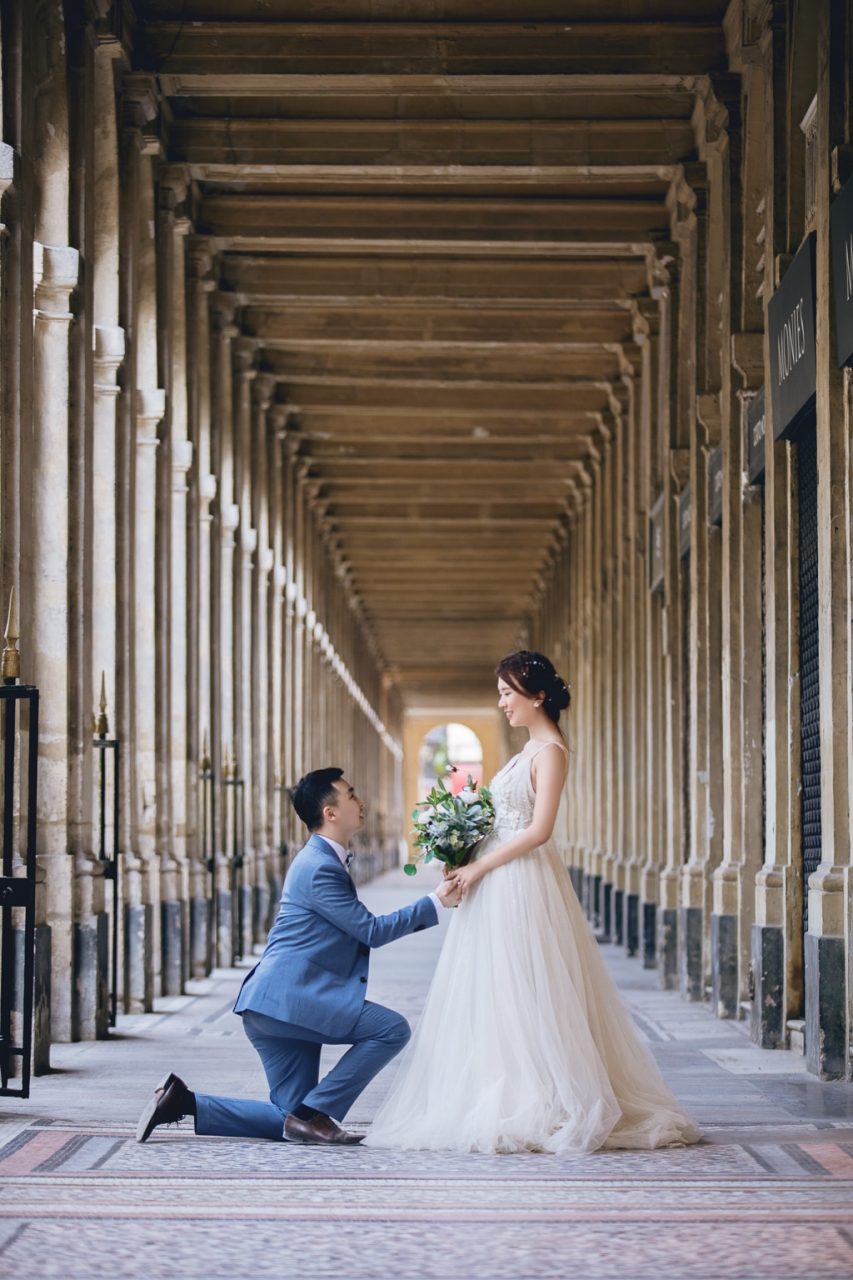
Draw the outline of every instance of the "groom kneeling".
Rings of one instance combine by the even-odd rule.
[[[155,1127],[193,1114],[196,1134],[281,1139],[304,1143],[353,1145],[362,1139],[337,1124],[372,1078],[406,1045],[411,1031],[402,1015],[365,999],[370,949],[438,923],[437,905],[454,906],[459,895],[445,882],[437,891],[390,915],[373,916],[360,901],[348,870],[347,846],[363,821],[363,805],[339,768],[324,768],[305,775],[292,791],[293,808],[312,834],[287,873],[278,914],[262,956],[241,987],[234,1011],[242,1016],[244,1030],[261,1058],[271,1094],[269,1103],[192,1093],[180,1078],[171,1073],[160,1083],[138,1122],[136,1140],[145,1142]],[[322,1044],[350,1044],[350,1048],[321,1082],[318,1077]]]

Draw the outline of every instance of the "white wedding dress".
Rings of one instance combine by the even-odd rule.
[[[701,1135],[669,1090],[610,978],[553,840],[490,872],[471,888],[452,916],[420,1022],[401,1059],[398,1074],[364,1142],[371,1147],[494,1152],[537,1151],[578,1154],[604,1147],[647,1149],[696,1141]],[[531,824],[534,801],[530,762],[543,747],[511,759],[491,783],[496,810],[496,828],[478,848],[477,857]]]

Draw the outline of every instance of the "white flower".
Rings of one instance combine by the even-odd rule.
[[[479,801],[479,796],[476,789],[470,787],[466,787],[458,793],[458,799],[466,805],[470,805]]]

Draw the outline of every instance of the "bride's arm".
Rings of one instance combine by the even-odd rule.
[[[535,771],[535,797],[533,818],[530,824],[500,846],[452,874],[463,896],[467,889],[490,871],[527,854],[547,842],[553,832],[567,771],[566,761],[562,752],[544,750],[539,753],[533,767]]]

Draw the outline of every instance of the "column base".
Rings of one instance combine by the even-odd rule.
[[[569,874],[574,890],[579,902],[582,904],[583,900],[583,870],[579,867],[573,866],[569,868]]]
[[[613,888],[612,884],[605,882],[602,887],[602,923],[599,938],[601,942],[608,943],[611,941],[612,933],[612,922]]]
[[[182,995],[184,983],[183,960],[183,921],[182,902],[174,900],[167,900],[160,903],[161,929],[161,982],[163,995]]]
[[[661,986],[668,990],[678,988],[678,913],[676,909],[665,909],[659,912],[659,929],[657,947],[657,965]]]
[[[624,890],[616,888],[613,894],[613,920],[614,924],[613,933],[613,940],[616,945],[623,945],[625,935],[624,904],[625,895]]]
[[[88,923],[74,925],[73,955],[74,975],[72,1005],[72,1039],[77,1040],[105,1039],[108,1033],[108,916],[102,912],[92,917]]]
[[[124,924],[124,999],[125,1011],[129,1013],[150,1012],[153,1006],[153,982],[149,943],[153,932],[153,904],[129,904],[125,906]]]
[[[751,1037],[760,1047],[770,1049],[785,1046],[784,983],[784,940],[782,928],[754,923],[751,933],[751,964],[754,986],[751,1021]]]
[[[805,1010],[806,1062],[809,1070],[822,1079],[844,1079],[847,1075],[847,1035],[845,1001],[846,992],[844,939],[840,937],[813,935],[807,932],[804,940],[805,978]]]
[[[206,898],[193,898],[189,905],[189,919],[190,949],[189,968],[190,976],[195,979],[203,978],[209,973],[210,965],[209,948],[210,930],[210,904]]]
[[[711,947],[712,999],[715,1015],[722,1019],[733,1019],[738,1017],[738,924],[736,916],[711,913]]]
[[[639,948],[639,895],[634,893],[626,893],[624,900],[625,940],[626,953],[630,957],[636,956]]]
[[[642,925],[642,958],[643,968],[651,970],[657,968],[656,943],[656,913],[657,907],[655,902],[643,902],[641,911]]]
[[[233,909],[232,895],[230,891],[217,890],[217,935],[215,941],[214,967],[231,967],[234,958],[233,943],[233,925],[232,921]]]
[[[602,876],[599,874],[594,876],[592,880],[591,899],[591,921],[596,932],[601,926],[601,904]]]
[[[33,1010],[33,1053],[32,1066],[34,1075],[46,1074],[50,1069],[51,1021],[50,1009],[51,999],[51,932],[49,924],[40,924],[35,929],[34,997]]]
[[[704,913],[701,907],[681,907],[679,911],[678,946],[679,958],[679,988],[683,997],[692,1002],[699,1002],[704,999],[703,940]]]

